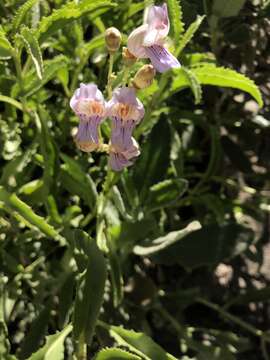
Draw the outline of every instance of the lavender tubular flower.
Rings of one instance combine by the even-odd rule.
[[[151,6],[149,9],[146,23],[133,31],[128,38],[128,49],[132,54],[138,58],[150,58],[151,61],[156,70],[162,73],[172,68],[178,68],[181,66],[178,60],[164,47],[164,43],[169,31],[170,26],[167,9],[167,5],[163,4],[162,6]]]
[[[112,99],[108,102],[107,108],[108,114],[112,120],[112,128],[110,148],[109,155],[110,153],[109,164],[112,169],[116,171],[120,171],[125,167],[132,165],[133,161],[131,161],[140,154],[138,145],[132,137],[132,132],[135,126],[140,122],[144,115],[144,108],[142,103],[136,97],[135,88],[119,88],[114,91]]]
[[[75,137],[75,141],[79,149],[86,152],[90,152],[96,150],[99,146],[98,128],[100,124],[106,115],[106,108],[104,99],[102,94],[95,84],[86,84],[88,85],[82,83],[76,91],[70,101],[70,105],[72,109],[75,113],[80,119],[78,131]]]

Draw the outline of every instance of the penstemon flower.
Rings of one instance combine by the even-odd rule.
[[[140,122],[144,115],[144,107],[140,100],[136,98],[136,93],[134,88],[123,87],[114,90],[112,98],[107,105],[107,111],[112,120],[112,126],[110,150],[110,158],[109,163],[113,170],[119,171],[123,168],[132,164],[131,160],[139,155],[139,149],[137,143],[132,137],[132,132],[135,126]]]
[[[132,54],[138,58],[150,58],[151,61],[156,70],[162,73],[171,68],[178,68],[181,66],[179,62],[164,46],[165,40],[169,32],[170,26],[167,9],[167,5],[163,4],[162,6],[150,6],[145,23],[131,33],[128,39],[128,49]]]
[[[103,95],[96,85],[92,83],[87,85],[82,83],[76,91],[70,101],[70,105],[72,109],[75,113],[80,119],[78,131],[75,137],[75,141],[79,149],[86,152],[90,152],[95,150],[99,147],[99,143],[98,128],[101,122],[106,116],[106,107]]]

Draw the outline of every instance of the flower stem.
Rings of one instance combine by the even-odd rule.
[[[76,360],[87,360],[87,345],[86,347],[84,336],[82,335],[79,339],[79,340],[76,353]]]
[[[114,58],[114,54],[110,52],[109,55],[109,66],[108,75],[107,88],[108,98],[110,99],[112,95],[112,78],[113,68]]]
[[[261,330],[258,329],[239,318],[229,313],[219,306],[205,299],[201,298],[196,298],[197,302],[202,304],[215,311],[219,313],[221,317],[234,323],[256,336],[263,338],[266,342],[270,343],[270,338],[268,334],[267,334]]]

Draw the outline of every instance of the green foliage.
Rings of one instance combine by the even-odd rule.
[[[93,337],[96,324],[103,300],[104,290],[107,273],[106,270],[106,262],[101,252],[98,248],[93,239],[92,239],[85,233],[79,230],[75,231],[75,246],[80,250],[84,251],[87,258],[87,265],[85,270],[82,274],[77,289],[74,310],[73,333],[74,340],[79,340],[84,339],[85,342],[90,345]]]
[[[180,43],[176,50],[176,54],[179,55],[191,40],[199,28],[205,17],[203,16],[198,16],[197,18],[188,28],[181,39]]]
[[[15,34],[19,29],[19,28],[23,22],[27,14],[31,9],[38,1],[39,0],[28,0],[21,6],[20,6],[16,14],[13,18],[12,25],[12,30]]]
[[[90,3],[85,0],[77,4],[73,2],[69,2],[69,3],[54,11],[52,15],[43,18],[39,25],[37,31],[37,35],[41,43],[48,37],[60,29],[62,29],[71,22],[82,17],[82,16],[93,13],[93,16],[97,16],[110,9],[113,5],[112,1],[95,0],[95,3]]]
[[[212,10],[213,14],[219,17],[226,17],[237,16],[239,12],[245,4],[246,0],[228,0],[225,2],[222,0],[215,0],[213,1]]]
[[[23,27],[21,30],[20,35],[25,45],[26,49],[32,60],[35,66],[38,78],[42,80],[43,72],[43,61],[40,48],[37,40],[33,31],[26,27]]]
[[[13,55],[13,51],[14,51],[11,44],[7,38],[5,32],[2,27],[1,25],[0,28],[0,58],[9,58]]]
[[[170,354],[166,352],[157,344],[149,337],[142,333],[136,332],[132,330],[127,330],[121,327],[115,326],[109,326],[100,322],[100,325],[106,328],[119,345],[125,346],[146,360],[154,359],[159,360],[176,360],[176,358]]]
[[[181,34],[184,32],[183,14],[182,10],[181,1],[179,0],[169,0],[167,1],[169,13],[170,16],[173,33],[175,44],[178,44],[180,39]]]
[[[95,358],[95,360],[123,360],[121,359],[128,360],[140,360],[141,358],[136,355],[130,353],[126,351],[122,350],[118,348],[107,348],[100,351]]]
[[[258,103],[261,108],[263,106],[263,102],[260,91],[253,81],[245,76],[235,71],[230,69],[222,68],[211,65],[198,66],[198,67],[191,70],[194,75],[198,80],[200,84],[205,85],[210,85],[235,88],[246,92],[253,96]],[[182,71],[180,68],[179,75],[174,80],[172,84],[172,91],[178,91],[185,87],[189,85],[190,80],[183,76],[181,77]]]
[[[64,358],[64,343],[65,339],[71,331],[73,329],[72,328],[69,324],[67,327],[60,332],[53,335],[51,335],[46,338],[46,342],[44,346],[35,353],[28,358],[27,360],[50,360],[48,359],[63,360]]]
[[[140,148],[140,154],[128,168],[115,174],[108,165],[111,119],[104,119],[100,127],[99,139],[106,144],[96,152],[87,153],[79,150],[74,142],[80,118],[70,110],[70,100],[80,83],[96,83],[108,102],[108,78],[109,58],[105,45],[104,30],[115,25],[122,33],[121,47],[126,46],[129,33],[143,23],[144,9],[155,2],[150,0],[14,1],[0,1],[1,22],[0,29],[0,331],[0,358],[4,360],[105,359],[247,359],[268,358],[269,334],[262,313],[268,314],[269,278],[267,271],[267,215],[269,211],[269,149],[268,145],[270,95],[266,71],[269,65],[268,23],[265,19],[269,10],[269,0],[260,5],[257,1],[167,0],[172,32],[165,43],[181,61],[182,68],[156,75],[152,85],[136,92],[145,109],[145,116],[132,133]],[[114,87],[132,83],[135,72],[150,59],[138,59],[132,67],[124,69],[120,48],[113,56],[114,63],[110,79]],[[244,93],[237,94],[229,89],[237,89]],[[265,103],[264,109],[260,88],[263,92]],[[246,102],[245,93],[251,96]]]

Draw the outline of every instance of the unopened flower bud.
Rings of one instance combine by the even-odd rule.
[[[154,68],[151,64],[148,64],[141,67],[136,74],[133,80],[133,86],[138,89],[143,89],[149,87],[152,83],[155,76],[156,72]]]
[[[121,43],[122,37],[120,32],[117,28],[113,27],[109,27],[105,32],[105,40],[108,51],[112,53],[116,52],[119,48]]]
[[[122,56],[124,65],[128,67],[131,67],[137,60],[137,58],[131,53],[130,52],[128,49],[129,48],[123,47]]]

